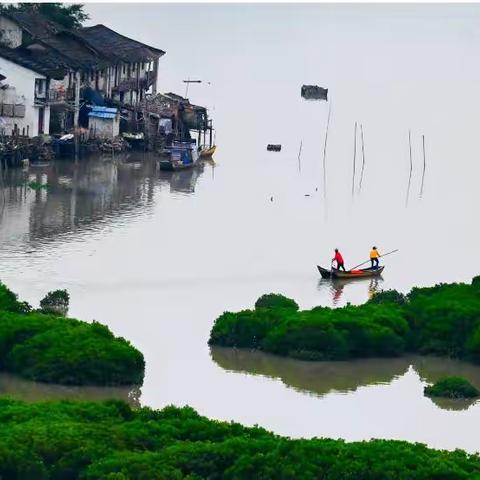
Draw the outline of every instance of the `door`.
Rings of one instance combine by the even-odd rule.
[[[44,133],[44,109],[45,111],[44,107],[40,107],[38,111],[38,133],[39,135]]]

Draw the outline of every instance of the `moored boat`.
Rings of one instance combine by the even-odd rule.
[[[205,146],[200,149],[199,154],[200,157],[212,157],[216,150],[216,145],[213,145],[209,147]]]
[[[195,144],[186,142],[174,142],[170,149],[168,156],[168,158],[160,160],[159,165],[161,170],[175,171],[190,168],[196,164],[199,157]]]
[[[323,279],[324,278],[337,278],[348,279],[363,278],[379,276],[381,275],[385,267],[383,266],[376,268],[369,268],[346,271],[345,272],[334,268],[330,269],[326,269],[316,265]]]

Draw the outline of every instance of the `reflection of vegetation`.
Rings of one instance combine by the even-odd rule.
[[[25,378],[44,382],[75,385],[118,385],[139,384],[143,383],[144,367],[143,355],[123,338],[115,338],[108,328],[96,322],[89,324],[78,320],[62,318],[57,315],[49,315],[36,311],[29,311],[29,306],[16,300],[16,295],[0,283],[0,370],[16,373]]]
[[[454,376],[449,377],[445,377],[437,381],[435,384],[425,387],[424,391],[425,395],[432,397],[438,397],[454,399],[465,399],[478,397],[480,393],[472,384],[462,377]]]
[[[344,362],[340,361],[307,362],[290,358],[284,358],[257,351],[219,347],[211,347],[211,357],[221,367],[230,371],[241,372],[281,379],[285,384],[299,390],[313,393],[319,395],[324,395],[332,391],[346,392],[353,391],[362,386],[389,383],[393,379],[405,373],[413,362],[415,358],[403,357],[380,361],[376,359],[364,359]]]
[[[439,408],[443,410],[457,411],[461,411],[468,410],[469,407],[476,403],[476,399],[456,399],[436,397],[429,397],[432,402]]]
[[[205,419],[188,407],[182,408],[168,407],[158,412],[145,408],[133,410],[123,402],[113,401],[101,403],[69,402],[27,404],[11,400],[0,400],[0,421],[2,426],[0,474],[3,478],[42,479],[159,479],[245,479],[260,478],[264,479],[293,478],[311,479],[326,478],[330,480],[351,479],[453,479],[474,478],[480,474],[480,457],[457,450],[453,452],[432,450],[423,445],[397,441],[375,440],[367,442],[347,443],[341,440],[316,439],[310,440],[292,440],[274,435],[258,427],[251,428]]]
[[[139,387],[129,387],[125,386],[113,387],[87,386],[69,386],[30,381],[8,373],[0,373],[0,395],[7,396],[11,398],[31,402],[51,400],[73,400],[96,401],[102,401],[110,399],[115,399],[124,401],[133,407],[140,407],[140,401],[141,391]]]
[[[278,308],[271,310],[266,309],[246,310],[236,313],[226,312],[217,319],[211,331],[210,344],[214,345],[261,349],[275,354],[313,360],[336,360],[352,358],[379,356],[397,356],[407,351],[464,358],[480,363],[480,293],[478,281],[470,285],[462,284],[440,285],[430,288],[414,288],[405,298],[397,292],[383,292],[362,306],[348,306],[337,309],[318,307],[305,311]]]

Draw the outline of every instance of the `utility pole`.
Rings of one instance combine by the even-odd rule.
[[[189,86],[192,83],[198,83],[198,84],[202,83],[202,80],[194,80],[186,79],[188,80],[183,80],[183,83],[186,83],[186,87],[185,98],[187,98]]]

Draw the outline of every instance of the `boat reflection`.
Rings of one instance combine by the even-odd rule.
[[[320,279],[317,286],[318,290],[322,291],[326,289],[330,292],[333,306],[340,306],[345,287],[352,286],[365,285],[368,290],[368,298],[372,298],[375,294],[381,290],[381,286],[383,282],[383,277],[379,277],[348,279]]]
[[[133,407],[140,407],[140,401],[141,391],[139,387],[115,387],[69,386],[41,383],[22,379],[14,375],[5,373],[0,373],[0,395],[9,397],[20,400],[27,401],[70,400],[99,401],[112,399],[125,401]]]
[[[419,382],[428,383],[433,383],[442,377],[449,375],[459,375],[464,377],[474,385],[480,388],[480,366],[457,360],[434,357],[406,356],[395,358],[380,358],[359,359],[348,361],[339,361],[311,362],[276,356],[258,351],[219,347],[211,347],[211,356],[214,362],[222,368],[229,371],[254,375],[260,375],[281,380],[285,385],[298,391],[309,393],[321,397],[332,392],[350,393],[356,390],[360,387],[381,384],[389,384],[395,379],[404,375],[410,368],[417,373]],[[476,401],[463,400],[431,399],[439,408],[451,410],[463,410],[473,405]]]

